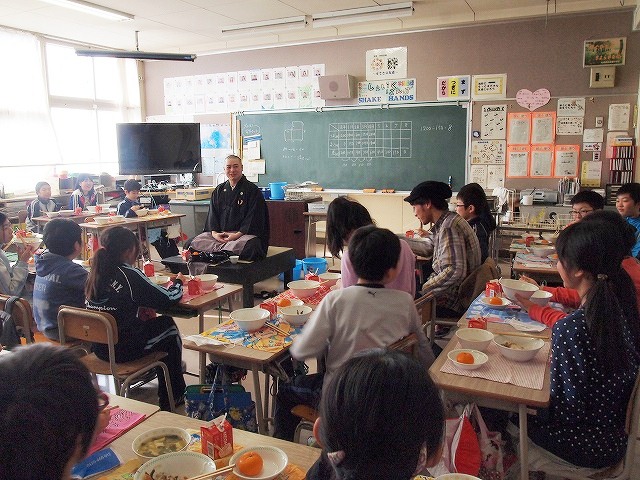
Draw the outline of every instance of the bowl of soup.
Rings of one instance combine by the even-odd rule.
[[[190,434],[185,429],[174,427],[161,427],[144,432],[134,439],[132,446],[133,451],[140,457],[148,459],[154,458],[164,454],[185,451],[191,440]]]

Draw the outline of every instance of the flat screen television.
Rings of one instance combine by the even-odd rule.
[[[120,175],[139,175],[197,173],[202,173],[202,165],[199,123],[122,123],[116,125],[118,150],[119,171]]]

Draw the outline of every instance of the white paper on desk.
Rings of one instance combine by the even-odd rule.
[[[515,318],[510,318],[506,320],[506,324],[507,323],[517,330],[522,331],[540,332],[545,330],[546,326],[541,323],[529,323],[523,322]]]
[[[246,170],[245,168],[245,173],[252,174],[266,174],[266,163],[264,159],[256,159],[254,160],[249,160],[245,162]]]
[[[188,340],[194,342],[197,346],[208,345],[224,345],[229,344],[215,339],[210,337],[206,337],[202,335],[191,335],[183,337],[184,340]]]

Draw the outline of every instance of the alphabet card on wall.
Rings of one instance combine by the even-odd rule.
[[[517,92],[516,98],[517,104],[527,109],[533,111],[545,105],[549,102],[551,97],[549,90],[543,88],[536,90],[534,93],[527,89],[522,89]]]

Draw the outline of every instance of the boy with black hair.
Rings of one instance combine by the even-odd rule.
[[[122,215],[127,218],[137,217],[136,211],[143,207],[138,200],[140,195],[141,185],[137,180],[130,179],[125,181],[123,188],[125,193],[125,198],[117,205],[117,214]]]
[[[570,202],[572,207],[571,215],[575,221],[578,221],[587,215],[597,210],[603,210],[605,205],[604,199],[601,195],[594,191],[588,190],[582,190],[573,196]]]
[[[640,183],[632,182],[623,185],[617,190],[616,207],[617,210],[636,231],[636,243],[632,250],[632,256],[638,258],[640,251]]]
[[[43,240],[48,249],[35,257],[36,275],[33,294],[33,313],[38,328],[47,338],[58,341],[59,337],[57,318],[58,309],[60,305],[65,305],[79,307],[85,307],[85,298],[84,291],[88,273],[83,267],[73,261],[80,253],[82,249],[81,227],[72,220],[61,218],[54,218],[45,225]]]
[[[385,284],[393,280],[397,274],[397,265],[401,248],[399,238],[390,231],[370,225],[357,229],[351,237],[348,249],[353,266],[358,278],[358,284],[330,292],[323,300],[306,325],[301,335],[295,339],[290,350],[292,357],[301,360],[326,354],[326,373],[294,377],[293,382],[280,385],[276,399],[274,436],[281,439],[292,440],[299,418],[290,413],[291,408],[300,403],[316,407],[321,397],[322,385],[327,383],[341,365],[360,351],[371,348],[383,348],[414,332],[418,337],[419,358],[427,369],[433,361],[434,357],[422,329],[421,322],[411,296],[407,292],[385,288]]]
[[[46,212],[60,211],[61,207],[56,201],[51,198],[51,187],[49,183],[44,181],[41,181],[36,183],[35,190],[37,197],[27,206],[27,214],[26,223],[29,230],[39,233],[40,229],[39,225],[32,221],[33,218],[42,216]]]

